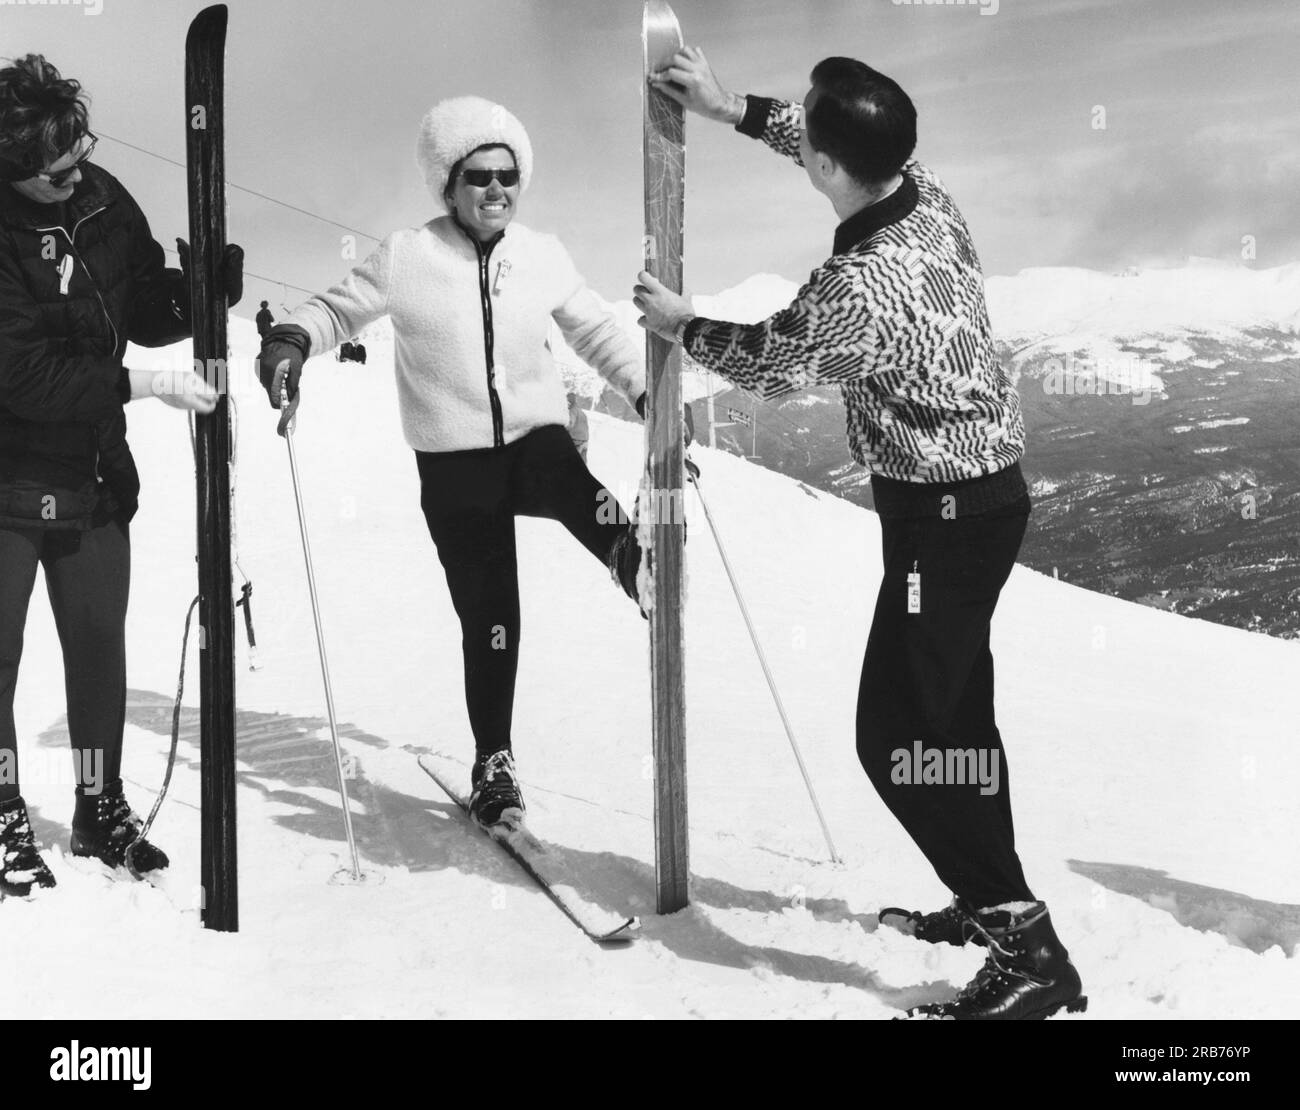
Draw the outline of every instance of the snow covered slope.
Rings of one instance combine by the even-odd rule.
[[[878,534],[873,515],[725,454],[693,450],[846,865],[826,864],[820,835],[697,503],[690,505],[688,652],[689,767],[694,905],[669,919],[654,917],[646,625],[597,564],[552,521],[518,522],[524,621],[515,744],[536,830],[561,846],[588,894],[605,905],[643,914],[645,938],[631,950],[607,952],[590,945],[492,845],[469,831],[411,754],[434,747],[469,761],[457,624],[419,511],[415,465],[399,434],[389,349],[375,342],[366,368],[317,358],[307,368],[298,444],[338,709],[355,766],[353,814],[372,883],[330,885],[345,856],[285,449],[264,399],[251,383],[252,329],[238,322],[238,555],[252,581],[262,670],[239,669],[241,933],[212,935],[197,928],[198,787],[194,671],[174,783],[155,830],[175,862],[163,889],[111,880],[65,855],[72,804],[58,647],[43,597],[34,598],[17,705],[26,790],[60,887],[0,906],[7,946],[28,956],[6,972],[0,1017],[283,1016],[885,1017],[962,985],[981,961],[978,951],[936,950],[875,925],[881,904],[939,906],[947,896],[872,791],[855,758],[852,729],[858,672],[878,577]],[[1300,1008],[1300,815],[1296,807],[1297,646],[1120,602],[1016,568],[994,625],[1000,720],[1013,768],[1017,824],[1026,869],[1080,969],[1093,1004],[1086,1018],[1296,1016]],[[184,418],[154,402],[131,405],[130,430],[145,487],[135,524],[126,777],[135,807],[146,810],[163,774],[182,618],[194,591],[192,462]],[[591,466],[629,504],[640,472],[641,428],[593,416]]]

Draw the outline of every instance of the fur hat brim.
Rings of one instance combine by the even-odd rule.
[[[417,162],[429,190],[439,208],[446,210],[445,193],[451,171],[456,164],[479,147],[491,145],[504,145],[512,151],[520,176],[520,192],[528,188],[532,173],[533,155],[530,140],[521,122],[503,106],[477,96],[465,96],[444,100],[434,105],[423,118],[416,149]]]

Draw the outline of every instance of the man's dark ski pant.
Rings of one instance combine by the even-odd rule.
[[[1025,534],[1030,505],[1027,496],[1012,505],[952,520],[933,515],[913,519],[881,517],[884,572],[865,655],[857,711],[858,754],[875,787],[951,891],[977,908],[1033,899],[1015,849],[1006,760],[994,715],[993,662],[989,645],[990,621]],[[917,740],[927,750],[983,749],[986,768],[997,760],[997,791],[989,794],[980,782],[935,784],[916,781],[918,771],[895,753],[914,754]],[[908,612],[908,575],[920,575],[920,612]],[[911,771],[912,782],[902,782],[904,768]]]

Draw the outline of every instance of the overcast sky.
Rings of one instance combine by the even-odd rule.
[[[1009,274],[1027,266],[1070,265],[1102,269],[1177,264],[1189,255],[1238,260],[1243,236],[1255,236],[1259,267],[1300,260],[1300,3],[1289,0],[1000,0],[994,15],[972,6],[909,6],[881,0],[676,0],[687,41],[704,47],[723,81],[738,91],[801,98],[813,63],[830,53],[857,56],[893,76],[914,96],[921,117],[918,155],[948,182],[969,222],[988,274]],[[232,0],[227,63],[227,156],[229,179],[377,236],[434,215],[412,158],[416,129],[426,107],[442,97],[476,92],[510,106],[530,130],[536,153],[535,181],[521,203],[520,221],[560,235],[595,288],[610,299],[626,298],[641,256],[640,0]],[[91,91],[94,129],[177,160],[184,158],[183,45],[187,22],[203,5],[195,0],[94,0],[91,6],[27,6],[0,1],[0,57],[39,51]],[[714,293],[762,270],[801,280],[829,251],[836,217],[798,169],[726,128],[693,117],[689,122],[686,285],[695,292]],[[250,271],[316,290],[345,273],[339,229],[232,190],[229,235],[246,246]],[[184,175],[180,169],[105,139],[96,158],[135,193],[165,245],[186,229]],[[261,298],[294,306],[302,294],[252,280],[244,310]],[[1105,130],[1093,127],[1098,105],[1105,111]]]

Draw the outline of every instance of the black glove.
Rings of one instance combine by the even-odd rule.
[[[220,280],[227,299],[228,306],[233,307],[242,299],[244,253],[243,248],[235,244],[227,244],[224,250],[220,270]],[[177,238],[177,247],[183,279],[188,286],[190,272],[191,250],[187,241]]]
[[[688,446],[694,441],[694,423],[690,404],[683,404],[684,432],[684,443]],[[638,398],[635,404],[635,408],[638,415],[645,421],[648,394],[643,392]]]
[[[309,334],[301,326],[287,323],[274,325],[264,338],[258,362],[258,375],[273,408],[281,409],[281,392],[287,392],[288,400],[296,406],[303,365],[310,353],[311,340]]]

